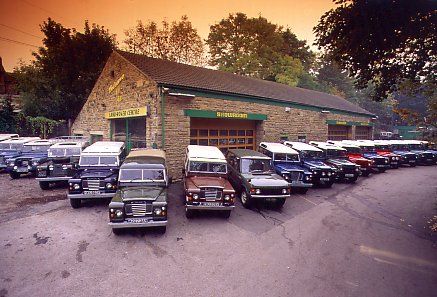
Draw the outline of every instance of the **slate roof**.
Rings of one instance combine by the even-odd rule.
[[[220,71],[173,62],[121,51],[115,51],[134,65],[146,75],[159,84],[169,86],[195,89],[201,91],[217,92],[221,94],[251,96],[266,99],[272,101],[277,101],[295,103],[324,108],[329,108],[371,116],[375,116],[366,110],[338,96],[316,91],[293,87],[278,83],[229,73]]]

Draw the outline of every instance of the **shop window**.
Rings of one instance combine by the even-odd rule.
[[[238,130],[238,136],[245,136],[245,130]]]
[[[199,145],[206,145],[207,147],[208,143],[208,139],[199,139]]]
[[[229,136],[237,136],[237,130],[229,130]]]
[[[198,130],[196,129],[190,129],[190,135],[191,137],[195,137],[198,136]]]
[[[209,130],[209,136],[218,136],[218,130]]]
[[[190,139],[190,145],[197,145],[198,143],[197,139]]]
[[[209,141],[209,145],[212,146],[217,146],[218,144],[218,139],[210,139]]]
[[[200,129],[199,132],[199,136],[208,136],[208,130],[206,129]]]
[[[220,130],[220,136],[228,136],[229,135],[229,131],[227,130]]]

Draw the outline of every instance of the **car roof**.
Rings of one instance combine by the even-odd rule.
[[[81,148],[85,146],[85,143],[83,142],[59,142],[54,144],[50,147],[51,149],[56,148]]]
[[[19,138],[19,135],[17,134],[0,134],[0,141],[11,139],[15,139]]]
[[[89,146],[82,151],[82,154],[112,154],[116,155],[120,153],[123,150],[124,146],[124,142],[101,141],[100,141],[98,141]]]
[[[368,140],[363,141],[351,140],[344,140],[341,142],[348,144],[350,144],[355,145],[360,147],[363,146],[369,146],[374,147],[375,145],[374,143]]]
[[[17,144],[24,143],[22,144],[32,141],[41,139],[38,137],[21,137],[19,138],[15,138],[2,141],[2,143],[13,144],[19,143]]]
[[[347,147],[352,148],[360,148],[359,146],[351,143],[340,141],[328,141],[329,144],[334,144],[332,145],[338,146],[343,148]]]
[[[326,150],[340,150],[345,151],[347,150],[343,148],[329,143],[321,142],[310,141],[310,144],[312,144],[319,148]]]
[[[280,143],[268,142],[261,142],[260,145],[260,147],[264,148],[274,153],[279,153],[294,154],[298,154],[298,152],[290,147]]]
[[[54,143],[51,140],[41,139],[37,140],[36,140],[24,143],[24,146],[42,146],[51,145]]]
[[[226,162],[225,156],[223,154],[217,147],[211,146],[192,145],[188,145],[187,150],[187,158],[191,160],[196,159],[194,160],[205,161],[211,161]]]
[[[284,144],[288,146],[290,146],[294,149],[300,151],[300,150],[309,151],[319,151],[317,152],[323,151],[318,148],[309,144],[301,142],[299,142],[285,141]]]
[[[126,165],[135,165],[156,164],[160,164],[165,165],[166,158],[166,154],[163,150],[155,149],[142,149],[140,150],[135,150],[130,152],[123,163],[122,167],[126,167]]]
[[[265,155],[260,152],[248,149],[229,149],[229,152],[233,153],[236,156],[240,158],[246,158],[271,159],[271,158]]]

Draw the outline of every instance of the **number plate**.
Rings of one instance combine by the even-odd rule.
[[[432,161],[432,159],[426,159],[426,161]]]
[[[17,168],[17,172],[24,173],[24,172],[28,172],[28,168],[26,167],[19,167],[21,168]]]
[[[409,163],[415,163],[415,160],[409,160]]]
[[[218,202],[201,202],[200,205],[205,206],[212,206],[216,207],[217,206],[221,206],[222,204]]]
[[[397,165],[399,163],[397,162],[391,162],[392,165]]]
[[[321,181],[328,181],[331,179],[327,178],[320,178]]]
[[[385,167],[385,165],[377,165],[378,168]]]
[[[100,191],[85,191],[82,193],[89,195],[97,195],[95,196],[102,194],[102,192]]]
[[[127,218],[126,221],[132,223],[145,223],[150,222],[148,221],[152,219],[144,218]]]
[[[345,177],[354,177],[354,174],[345,174]]]

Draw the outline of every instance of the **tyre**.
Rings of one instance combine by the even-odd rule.
[[[10,172],[10,176],[12,179],[16,179],[20,178],[20,173],[14,172]]]
[[[187,208],[186,207],[185,212],[186,218],[189,219],[193,218],[194,214],[194,211]]]
[[[279,209],[282,208],[286,201],[286,199],[284,198],[279,198],[277,199],[276,199],[275,203],[275,207]]]
[[[358,177],[354,177],[354,178],[349,179],[350,184],[351,183],[355,183],[357,181]]]
[[[222,217],[227,219],[229,218],[231,214],[231,210],[224,210],[226,211],[221,211],[221,213]]]
[[[331,188],[334,183],[334,181],[330,182],[328,182],[324,184],[324,187],[327,188]]]
[[[49,186],[49,182],[46,182],[43,181],[39,182],[39,185],[42,190],[46,190],[49,189],[50,185]]]
[[[416,167],[416,163],[410,163],[410,167]]]
[[[81,199],[70,199],[70,204],[72,208],[76,209],[81,207]]]
[[[305,195],[308,191],[308,188],[297,188],[296,191],[297,189],[297,193]]]
[[[246,208],[250,208],[251,206],[251,199],[249,195],[244,189],[241,193],[240,198],[242,205]]]
[[[380,174],[381,173],[383,173],[387,170],[384,168],[382,168],[378,170]]]
[[[116,235],[120,235],[124,233],[122,232],[125,230],[118,228],[112,228],[112,232]]]
[[[362,172],[362,176],[364,177],[368,177],[370,174],[370,172],[368,171],[364,171],[366,172]]]

